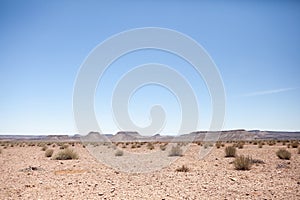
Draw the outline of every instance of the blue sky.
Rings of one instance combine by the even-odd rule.
[[[296,1],[200,1],[51,1],[11,1],[1,0],[0,6],[0,134],[22,134],[77,133],[73,115],[72,100],[74,83],[80,67],[84,60],[97,45],[114,34],[134,28],[149,27],[159,27],[171,29],[181,32],[191,37],[204,47],[216,64],[222,77],[226,91],[226,117],[223,129],[232,129],[236,128],[270,130],[300,130],[300,77],[300,3]],[[111,66],[99,84],[95,97],[95,110],[99,124],[107,134],[118,130],[114,123],[109,103],[114,83],[127,71],[140,64],[151,62],[167,64],[186,76],[195,90],[199,102],[200,116],[199,129],[206,130],[209,126],[211,115],[210,96],[201,77],[195,77],[190,65],[169,53],[148,50],[130,54],[121,58]],[[129,103],[129,111],[132,118],[138,125],[144,126],[149,123],[149,110],[154,103],[163,105],[167,114],[167,122],[164,133],[170,133],[179,127],[180,119],[180,108],[176,99],[170,92],[160,87],[152,85],[143,88],[135,93]]]

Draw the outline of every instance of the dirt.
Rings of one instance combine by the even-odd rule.
[[[218,149],[214,147],[210,153],[202,159],[199,159],[200,146],[192,144],[184,154],[162,168],[155,171],[137,173],[120,171],[120,169],[110,167],[107,163],[101,163],[85,148],[80,143],[72,147],[79,155],[79,160],[55,160],[45,157],[45,152],[39,147],[21,147],[17,146],[4,148],[0,147],[3,151],[0,155],[0,199],[291,199],[300,199],[300,156],[295,148],[291,148],[278,144],[272,146],[264,145],[262,149],[256,145],[248,144],[242,149],[237,149],[237,155],[248,155],[254,159],[261,160],[265,163],[254,163],[249,171],[240,171],[235,169],[232,163],[235,158],[225,158],[224,147]],[[132,160],[125,157],[133,151],[143,156],[142,152],[149,152],[145,144],[140,148],[132,150],[129,144],[126,148],[121,148],[124,152],[124,156],[109,155],[111,160],[132,166]],[[281,160],[276,155],[276,150],[284,147],[293,154],[290,160]],[[156,143],[153,155],[158,156],[150,162],[164,163],[158,155],[166,155],[168,148],[163,153]],[[184,165],[188,168],[188,172],[179,172],[175,170]],[[48,147],[54,149],[54,154],[61,150],[57,147]]]

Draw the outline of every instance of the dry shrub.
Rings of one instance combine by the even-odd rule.
[[[294,141],[291,143],[291,147],[294,148],[298,148],[299,144],[298,141]]]
[[[153,150],[155,148],[153,144],[150,142],[148,144],[147,142],[147,147],[149,150]]]
[[[266,163],[262,160],[258,159],[252,159],[251,157],[251,163],[254,164],[264,164]]]
[[[115,156],[123,156],[124,152],[123,154],[123,151],[118,149],[115,153]]]
[[[276,153],[277,156],[281,159],[289,160],[291,157],[291,153],[288,151],[284,149],[279,149]]]
[[[41,149],[42,151],[46,151],[48,148],[45,144]]]
[[[54,150],[52,149],[47,149],[45,152],[45,156],[47,157],[51,157],[53,154]]]
[[[237,145],[238,148],[241,149],[243,148],[244,143],[243,142],[239,142]]]
[[[177,144],[176,146],[172,146],[172,147],[169,153],[169,156],[182,156],[182,151],[181,147]]]
[[[300,147],[298,147],[298,154],[300,154]]]
[[[68,144],[64,144],[60,146],[60,149],[66,149],[70,146]]]
[[[258,148],[262,148],[263,147],[263,143],[261,141],[258,146]]]
[[[221,143],[219,142],[217,142],[216,145],[217,148],[220,148],[221,147]]]
[[[177,171],[175,172],[188,172],[191,170],[189,168],[184,165],[183,165],[175,170]]]
[[[72,149],[66,148],[68,149],[65,149],[57,153],[54,157],[55,160],[67,160],[78,159],[79,157],[77,153]]]
[[[167,147],[167,144],[162,144],[161,146],[160,144],[160,149],[163,151],[165,151]]]
[[[232,146],[229,146],[225,148],[225,157],[235,157],[236,153],[236,148]]]
[[[250,170],[252,163],[251,159],[252,160],[248,155],[247,157],[242,155],[241,156],[237,156],[234,161],[234,165],[236,170]]]

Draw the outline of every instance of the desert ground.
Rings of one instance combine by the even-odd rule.
[[[300,159],[299,148],[287,147],[288,143],[276,142],[269,145],[267,141],[260,149],[258,144],[246,142],[242,147],[236,149],[236,154],[247,156],[258,161],[252,164],[250,170],[236,170],[234,163],[235,157],[225,157],[225,148],[234,144],[224,141],[218,149],[215,144],[209,154],[202,159],[199,159],[199,151],[204,145],[194,143],[189,145],[186,151],[167,166],[150,172],[125,172],[99,161],[90,150],[100,151],[101,145],[90,144],[86,146],[79,142],[71,143],[64,146],[56,142],[46,143],[28,142],[2,142],[0,148],[0,174],[0,199],[133,199],[291,199],[300,199]],[[163,144],[157,143],[153,144],[154,149],[150,150],[148,143],[141,144],[122,143],[104,148],[111,149],[111,152],[122,151],[124,155],[110,155],[116,163],[121,158],[123,163],[127,160],[129,167],[132,163],[131,159],[126,159],[126,155],[132,152],[140,153],[141,158],[143,156],[142,152],[158,152],[154,155],[165,154],[170,151],[169,147],[163,150],[159,147]],[[79,157],[71,160],[55,160],[55,154],[66,149],[73,149]],[[284,148],[291,153],[291,158],[287,160],[279,158],[276,153],[280,148]],[[55,153],[50,157],[45,156],[46,149],[53,149]],[[184,165],[187,170],[179,170]],[[162,162],[157,158],[154,162]]]

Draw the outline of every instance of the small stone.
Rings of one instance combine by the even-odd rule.
[[[105,194],[103,193],[98,193],[98,196],[103,196]]]
[[[230,177],[230,180],[235,181],[236,181],[236,178],[234,178]]]

